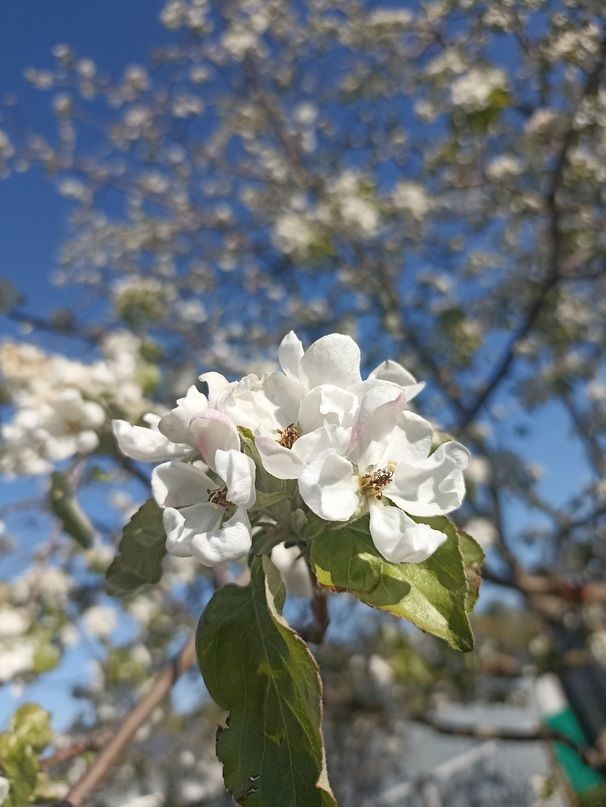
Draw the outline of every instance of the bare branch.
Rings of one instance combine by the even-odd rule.
[[[176,682],[193,664],[196,658],[194,633],[175,657],[157,676],[150,688],[123,719],[115,731],[111,733],[109,741],[102,748],[99,754],[80,779],[75,783],[61,803],[56,807],[80,807],[86,803],[86,799],[101,785],[116,762],[140,729],[148,720],[170,691]],[[215,585],[219,587],[233,580],[226,565],[215,567],[214,572]]]
[[[40,767],[44,770],[64,763],[89,751],[95,751],[99,750],[108,743],[113,735],[113,731],[104,731],[100,732],[93,732],[75,740],[67,746],[58,750],[49,756],[39,760]]]
[[[494,726],[460,725],[443,722],[434,718],[416,714],[412,719],[416,722],[425,725],[439,733],[463,737],[467,737],[485,740],[498,740],[520,742],[559,742],[570,748],[578,754],[585,764],[600,772],[606,772],[606,758],[599,750],[580,745],[563,733],[546,728],[540,725],[525,729],[498,727]]]
[[[551,293],[562,277],[562,238],[560,222],[560,209],[556,199],[562,183],[570,152],[577,139],[576,119],[578,111],[585,99],[595,94],[599,88],[600,78],[606,63],[606,32],[602,38],[597,57],[592,69],[588,74],[575,106],[570,114],[569,123],[556,158],[549,189],[546,196],[546,205],[550,240],[549,255],[544,280],[539,284],[533,301],[520,325],[509,341],[491,376],[484,385],[474,401],[467,409],[459,425],[463,431],[473,421],[507,376],[516,356],[516,347],[531,331],[551,297]]]
[[[102,783],[115,763],[137,733],[164,699],[180,676],[195,662],[195,636],[193,635],[174,659],[156,678],[150,689],[124,718],[94,761],[79,780],[73,786],[58,807],[80,807],[85,804],[87,799]]]

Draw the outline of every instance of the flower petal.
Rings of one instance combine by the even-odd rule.
[[[155,462],[178,456],[183,456],[191,452],[191,446],[171,442],[155,428],[146,428],[138,426],[134,426],[123,420],[113,420],[112,425],[115,438],[122,453],[134,460],[141,461]]]
[[[251,525],[245,510],[239,507],[234,515],[221,528],[217,528],[202,534],[195,535],[191,542],[191,552],[201,564],[208,566],[214,566],[220,563],[240,558],[247,554],[251,547]]]
[[[208,389],[208,399],[209,405],[213,408],[220,408],[220,403],[232,385],[223,375],[217,372],[211,371],[200,375],[199,380],[207,385]]]
[[[228,416],[233,422],[239,426],[247,428],[253,431],[260,425],[270,429],[275,427],[276,423],[275,411],[277,406],[269,400],[264,389],[264,379],[259,378],[256,374],[248,374],[232,385],[221,401],[220,410]],[[282,376],[286,382],[286,377]]]
[[[305,465],[310,464],[318,455],[332,448],[338,454],[345,455],[349,446],[351,429],[340,427],[339,425],[325,425],[301,436],[294,444],[291,450]]]
[[[278,373],[271,373],[263,379],[263,392],[273,411],[274,422],[283,427],[297,420],[300,403],[305,391],[298,380]]]
[[[384,467],[391,461],[403,462],[404,460],[417,462],[425,460],[431,448],[433,436],[433,429],[430,423],[416,414],[407,410],[401,411],[402,401],[400,397],[395,401],[382,405],[363,420],[357,442],[355,436],[359,423],[355,423],[351,442],[355,441],[349,453],[350,459],[359,466],[360,470],[373,467]]]
[[[329,521],[346,521],[353,515],[359,505],[358,488],[358,482],[353,467],[349,461],[332,450],[324,452],[305,468],[299,479],[299,490],[303,499],[313,512],[319,516]]]
[[[381,363],[369,374],[368,379],[382,380],[391,382],[401,387],[405,387],[418,384],[413,375],[397,362],[392,360],[386,360]]]
[[[176,508],[185,507],[207,501],[209,491],[216,488],[216,484],[209,478],[203,470],[195,465],[177,461],[163,463],[153,470],[151,483],[153,496],[159,506],[164,507]]]
[[[299,377],[300,361],[304,354],[303,344],[292,330],[283,338],[278,350],[278,358],[280,366],[286,376],[298,379]]]
[[[255,484],[255,477],[256,469],[252,459],[239,451],[231,450],[227,451],[217,450],[215,457],[216,470],[220,477],[226,482],[227,488],[226,498],[229,502],[247,509],[253,506],[256,497]]]
[[[236,426],[227,415],[214,409],[207,409],[192,420],[190,428],[203,459],[207,462],[211,469],[215,471],[215,454],[218,449],[228,450],[232,449],[239,450],[240,442]]]
[[[392,502],[413,515],[424,516],[442,515],[450,512],[460,506],[465,494],[463,471],[467,466],[470,456],[466,448],[457,442],[451,441],[441,445],[434,453],[421,462],[405,462],[398,463],[391,481],[383,492]]]
[[[360,350],[355,341],[348,336],[340,334],[329,334],[319,339],[310,346],[304,354],[300,362],[300,380],[308,390],[318,385],[328,383],[346,389],[360,382]]]
[[[158,424],[159,431],[170,440],[176,443],[187,443],[195,446],[189,426],[193,418],[208,408],[208,400],[193,384],[187,391],[186,396],[177,400],[178,405],[163,417]]]
[[[370,516],[370,531],[373,542],[378,551],[388,560],[395,563],[419,563],[431,556],[446,539],[446,535],[424,524],[418,524],[405,513],[397,507],[393,507],[375,499],[369,502]]]
[[[310,432],[326,424],[348,427],[352,426],[356,417],[359,406],[358,398],[354,394],[332,384],[323,384],[316,387],[305,395],[301,401],[298,414],[298,422],[303,432]]]
[[[179,557],[189,557],[193,555],[192,540],[195,536],[203,535],[217,528],[223,516],[224,509],[216,505],[205,503],[195,505],[178,510],[173,508],[166,508],[163,513],[163,523],[167,536],[166,547],[168,552]]]
[[[259,453],[263,466],[270,474],[279,479],[298,479],[304,467],[303,463],[294,451],[279,444],[273,433],[265,430],[258,430],[255,434],[255,444]]]

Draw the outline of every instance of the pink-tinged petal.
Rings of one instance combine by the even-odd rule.
[[[224,562],[239,559],[246,555],[251,547],[251,526],[245,510],[238,508],[233,516],[225,522],[222,528],[216,528],[205,533],[194,536],[191,542],[191,550],[194,557],[203,565],[212,567]]]
[[[358,486],[358,481],[351,463],[346,459],[331,451],[327,451],[322,454],[313,462],[305,468],[299,479],[299,490],[303,499],[313,512],[328,521],[347,521],[354,513],[359,505]]]
[[[240,450],[240,441],[236,426],[228,416],[216,409],[207,409],[191,421],[190,428],[202,457],[213,471],[215,468],[215,455],[217,450]]]
[[[430,456],[423,461],[410,463],[404,461],[397,465],[392,480],[383,492],[392,502],[413,515],[422,516],[442,515],[451,512],[460,506],[465,494],[465,488],[463,472],[469,462],[470,456],[466,448],[458,443],[452,441],[443,444]]]
[[[176,444],[170,441],[155,428],[146,428],[138,426],[134,426],[123,420],[114,420],[112,424],[114,435],[122,453],[134,460],[148,462],[156,462],[174,457],[184,456],[191,452],[191,446],[182,444]]]
[[[372,500],[369,502],[370,516],[370,531],[373,542],[378,551],[388,560],[395,563],[419,563],[431,556],[446,539],[446,535],[424,524],[418,524],[405,513],[397,507],[391,507],[382,501]]]
[[[226,497],[228,501],[238,506],[248,509],[253,506],[256,498],[255,483],[256,468],[252,459],[241,452],[233,450],[226,451],[218,450],[215,455],[216,470],[220,477],[226,482],[227,488]]]
[[[259,453],[263,466],[270,474],[279,479],[297,479],[300,475],[304,466],[302,462],[292,449],[287,448],[279,444],[275,436],[271,433],[258,430],[255,435],[255,444]]]
[[[167,535],[166,548],[169,553],[181,557],[191,557],[193,553],[192,546],[192,540],[197,536],[204,535],[218,527],[224,514],[224,508],[209,503],[204,504],[198,504],[178,510],[173,508],[166,508],[163,513],[163,523]]]
[[[158,505],[162,507],[180,508],[208,501],[208,492],[218,486],[199,467],[186,463],[177,461],[164,463],[156,467],[153,472],[151,481],[152,493]]]
[[[208,398],[209,405],[213,408],[220,408],[221,401],[225,396],[233,384],[226,379],[222,374],[212,371],[200,375],[199,380],[207,385],[209,393]]]
[[[303,345],[294,332],[290,331],[283,339],[278,350],[278,357],[279,363],[285,375],[297,379],[299,378],[300,361],[304,354]]]
[[[433,429],[430,423],[416,414],[407,410],[401,411],[402,401],[400,397],[395,401],[383,405],[368,415],[362,424],[360,434],[356,441],[355,432],[352,438],[352,447],[349,453],[350,459],[359,466],[361,471],[371,467],[386,467],[389,462],[420,461],[424,460],[430,451],[433,437]]]
[[[300,379],[304,386],[309,390],[321,384],[331,384],[346,389],[360,383],[360,350],[354,340],[347,336],[340,334],[330,334],[319,339],[310,346],[304,354],[300,363]]]
[[[358,398],[353,393],[332,384],[323,384],[314,388],[304,396],[300,403],[297,420],[303,432],[310,432],[319,428],[324,424],[347,427],[351,427],[355,420],[359,406]]]
[[[193,418],[208,408],[208,399],[192,385],[187,391],[186,396],[177,400],[178,405],[163,417],[158,424],[159,431],[172,442],[194,445],[193,437],[190,431],[189,426]]]

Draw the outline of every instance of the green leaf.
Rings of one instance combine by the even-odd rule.
[[[38,751],[42,751],[52,738],[52,732],[50,728],[49,714],[43,709],[37,705],[32,703],[27,703],[19,707],[13,715],[11,719],[10,726],[11,731],[20,741],[28,744]]]
[[[298,505],[300,501],[297,485],[294,480],[280,480],[270,474],[263,466],[250,429],[239,427],[239,432],[242,451],[254,461],[256,469],[256,502],[253,508],[253,512],[263,512],[269,515],[286,530],[288,526],[290,514]]]
[[[106,573],[106,589],[109,594],[122,596],[134,593],[143,585],[157,583],[162,575],[162,562],[166,552],[166,537],[162,521],[162,510],[153,499],[149,499],[133,516],[124,529],[119,548],[119,553],[112,562]]]
[[[239,804],[254,807],[328,807],[336,805],[326,774],[321,729],[321,686],[317,665],[303,641],[288,625],[280,614],[286,592],[277,571],[267,556],[251,561],[251,583],[245,587],[227,585],[216,591],[201,618],[196,639],[198,662],[209,692],[216,702],[229,712],[227,726],[219,729],[217,737],[217,754],[223,764],[226,787]]]
[[[35,704],[25,703],[13,714],[8,731],[0,734],[0,772],[7,777],[10,783],[9,795],[2,807],[23,807],[31,803],[40,782],[38,755],[51,741],[52,735],[48,713]]]
[[[416,518],[420,522],[425,523],[447,534],[447,539],[432,556],[422,563],[392,563],[383,558],[373,544],[369,531],[368,516],[342,529],[325,530],[314,537],[311,547],[311,560],[319,585],[335,589],[348,591],[364,603],[410,621],[423,630],[444,640],[457,651],[470,651],[473,647],[473,636],[466,611],[467,583],[456,527],[446,517]]]
[[[483,549],[469,534],[457,528],[459,543],[466,575],[467,587],[466,609],[469,613],[473,608],[478,598],[481,581],[480,569],[484,562],[485,556]]]
[[[257,491],[255,504],[250,508],[250,512],[255,513],[253,512],[267,511],[275,505],[285,500],[290,499],[291,495],[291,491],[285,487],[284,489],[273,491],[274,492]]]
[[[40,674],[47,672],[55,668],[61,660],[61,655],[57,646],[47,639],[43,639],[39,643],[35,650],[33,660],[33,669],[35,673]]]
[[[51,477],[51,486],[49,496],[49,502],[52,510],[59,519],[65,531],[70,535],[84,548],[88,548],[92,545],[93,528],[88,518],[80,506],[72,491],[67,474],[60,472],[54,472]]]

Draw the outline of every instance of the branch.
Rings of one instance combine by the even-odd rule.
[[[138,731],[164,699],[180,676],[195,662],[195,635],[193,635],[174,659],[156,678],[150,689],[124,718],[94,761],[70,790],[63,801],[56,807],[81,807],[86,803],[86,799],[101,785],[111,769]]]
[[[548,596],[555,596],[568,603],[594,603],[606,605],[606,582],[577,583],[560,578],[541,575],[521,573],[517,574],[515,578],[501,575],[484,566],[483,575],[485,580],[501,586],[515,589],[527,596],[543,595]]]
[[[562,277],[562,235],[560,223],[560,209],[556,198],[562,184],[570,152],[577,139],[575,124],[578,112],[585,99],[595,94],[599,88],[600,78],[606,62],[606,31],[602,38],[597,58],[592,69],[587,75],[576,104],[570,115],[570,121],[556,158],[549,189],[546,198],[546,205],[549,224],[550,245],[547,269],[545,277],[538,287],[537,293],[521,324],[510,340],[496,366],[495,370],[464,415],[459,428],[463,431],[474,419],[506,377],[515,358],[517,345],[529,334],[550,298],[550,294]]]
[[[328,603],[328,591],[321,589],[314,582],[314,588],[310,605],[311,606],[312,618],[311,622],[297,629],[298,633],[304,641],[316,644],[320,644],[323,640],[325,634],[329,624]]]
[[[103,333],[101,329],[85,329],[78,325],[73,321],[69,319],[46,319],[40,316],[17,309],[2,312],[2,316],[15,322],[22,324],[30,325],[42,331],[76,339],[81,340],[91,345],[97,346],[102,339]]]
[[[486,740],[498,740],[520,742],[560,742],[575,751],[586,765],[602,773],[606,772],[606,758],[599,750],[580,745],[569,737],[561,732],[538,726],[525,729],[508,728],[491,726],[459,725],[443,722],[421,715],[414,715],[413,720],[443,734]]]
[[[113,731],[104,731],[100,732],[93,732],[74,741],[64,748],[58,750],[54,753],[47,757],[40,759],[39,763],[41,768],[45,770],[68,761],[89,751],[95,751],[99,750],[108,743],[113,735]]]
[[[75,783],[62,801],[55,807],[82,807],[88,798],[103,782],[111,769],[139,730],[147,721],[168,694],[180,676],[192,666],[196,658],[195,645],[195,634],[193,634],[181,650],[155,679],[151,687],[125,716],[99,754],[80,779]],[[214,579],[216,588],[232,581],[227,565],[223,564],[214,568]]]

